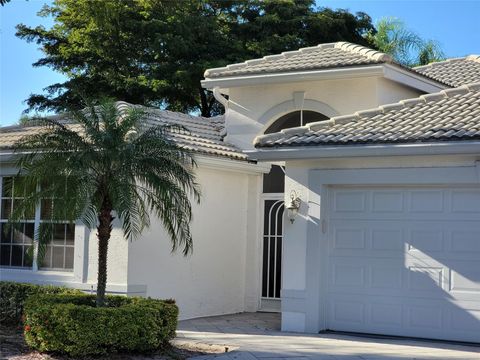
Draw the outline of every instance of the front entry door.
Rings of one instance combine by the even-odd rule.
[[[263,245],[262,268],[262,282],[261,305],[261,310],[266,311],[280,311],[281,268],[282,250],[283,223],[284,203],[284,194],[265,194],[263,201],[263,212],[264,216],[263,227]]]

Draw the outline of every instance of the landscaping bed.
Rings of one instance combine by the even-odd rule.
[[[175,336],[178,317],[178,308],[173,300],[160,300],[144,298],[132,298],[121,296],[107,296],[104,308],[95,306],[95,297],[76,290],[59,287],[6,282],[0,282],[0,358],[16,360],[51,359],[92,359],[106,358],[118,360],[169,359],[179,360],[206,353],[202,349],[170,342]]]
[[[173,300],[162,301],[162,300],[116,296],[106,296],[105,306],[95,307],[95,296],[83,294],[76,295],[60,294],[37,294],[29,297],[25,303],[24,310],[24,333],[26,343],[33,349],[43,352],[63,353],[73,356],[98,355],[126,352],[146,353],[156,351],[168,345],[169,340],[174,338],[177,325],[178,308]]]
[[[67,355],[55,354],[56,355],[41,353],[37,351],[29,349],[24,340],[22,328],[0,325],[0,359],[17,360],[72,360],[76,359]],[[193,344],[189,346],[175,345],[166,347],[160,351],[151,353],[147,355],[131,354],[109,354],[108,359],[115,360],[182,360],[196,356],[204,355],[208,352],[200,347],[195,347]],[[81,357],[81,360],[98,360],[107,358],[103,356],[89,356],[85,357]]]

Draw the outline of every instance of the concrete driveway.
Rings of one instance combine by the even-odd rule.
[[[228,347],[228,352],[202,356],[193,358],[197,360],[263,360],[281,359],[294,360],[373,360],[414,359],[460,359],[464,360],[473,359],[480,360],[480,347],[460,345],[441,342],[394,339],[371,338],[336,334],[327,334],[309,335],[279,332],[280,322],[279,314],[265,313],[244,313],[238,314],[180,321],[176,342],[183,345],[193,344],[200,346],[213,345],[219,352]]]

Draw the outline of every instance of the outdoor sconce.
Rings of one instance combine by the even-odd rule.
[[[286,207],[287,209],[287,215],[291,223],[293,224],[298,213],[299,207],[300,209],[301,199],[297,196],[296,191],[292,190],[290,196],[290,201]]]

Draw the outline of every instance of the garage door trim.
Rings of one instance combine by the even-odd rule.
[[[455,167],[379,168],[311,170],[309,176],[310,192],[308,196],[309,205],[308,210],[308,217],[314,221],[308,221],[307,230],[306,285],[307,297],[305,331],[318,331],[325,330],[327,325],[327,274],[328,230],[328,201],[330,185],[353,185],[358,186],[367,185],[395,185],[399,186],[418,185],[464,185],[479,186],[479,173],[476,166],[459,166]],[[325,222],[327,226],[322,226]]]

